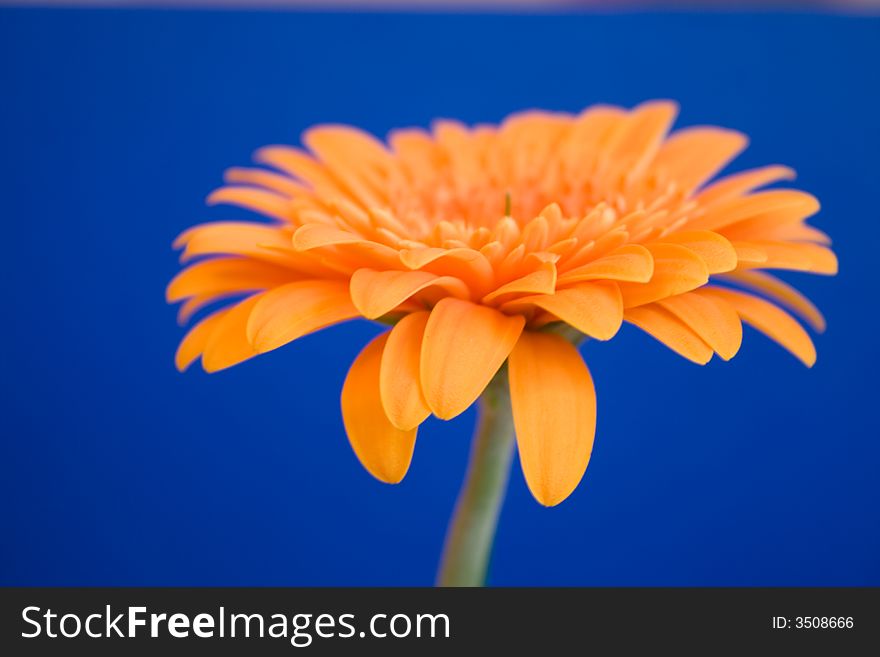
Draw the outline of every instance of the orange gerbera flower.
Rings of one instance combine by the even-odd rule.
[[[409,467],[419,424],[431,414],[449,420],[468,408],[507,362],[517,444],[526,481],[538,502],[553,506],[567,497],[583,477],[591,452],[597,414],[593,382],[571,336],[609,340],[627,320],[686,358],[704,364],[715,354],[729,360],[740,348],[743,320],[766,334],[810,367],[817,357],[810,337],[782,306],[821,332],[825,323],[815,306],[791,287],[760,269],[787,269],[834,275],[838,265],[825,234],[804,222],[820,208],[814,196],[790,189],[754,190],[794,175],[786,166],[768,166],[705,184],[747,145],[745,135],[716,127],[688,128],[666,135],[678,111],[674,102],[649,102],[632,110],[596,105],[577,115],[532,111],[511,116],[500,125],[469,128],[454,121],[438,121],[430,132],[417,129],[394,131],[386,145],[353,127],[321,126],[305,132],[307,151],[278,145],[259,150],[255,159],[272,169],[233,168],[226,172],[226,185],[209,196],[209,202],[242,206],[266,216],[271,222],[218,222],[193,227],[176,240],[184,261],[211,256],[187,267],[168,285],[168,301],[182,301],[181,320],[219,299],[236,299],[195,325],[181,343],[175,360],[182,371],[200,356],[206,371],[220,370],[332,324],[361,316],[394,325],[367,345],[352,365],[341,394],[343,420],[353,449],[368,471],[384,482],[400,482]]]

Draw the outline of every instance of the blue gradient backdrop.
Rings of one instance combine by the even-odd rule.
[[[424,125],[438,115],[493,122],[512,110],[533,107],[575,111],[599,100],[627,105],[661,96],[682,102],[680,125],[711,123],[745,130],[753,144],[734,168],[782,162],[799,170],[798,185],[819,195],[824,206],[815,223],[832,234],[843,266],[838,279],[790,275],[825,310],[831,328],[817,339],[820,360],[812,371],[752,330],[734,362],[691,365],[630,326],[610,343],[585,346],[599,396],[598,436],[586,478],[567,503],[547,511],[532,501],[515,464],[490,579],[498,585],[880,585],[877,291],[880,24],[877,20],[813,15],[406,16],[251,13],[81,12],[0,10],[0,215],[3,229],[0,412],[0,584],[184,585],[430,585],[447,522],[464,470],[474,413],[424,426],[408,478],[397,488],[377,483],[362,470],[345,442],[337,400],[347,366],[377,327],[361,321],[326,331],[221,374],[176,373],[171,358],[182,332],[162,296],[165,283],[179,269],[169,244],[179,231],[196,222],[245,216],[202,204],[226,166],[247,164],[252,151],[263,144],[296,141],[301,130],[316,122],[351,122],[381,135],[396,125]]]

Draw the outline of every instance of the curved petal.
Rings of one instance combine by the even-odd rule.
[[[247,338],[258,353],[267,352],[314,331],[359,316],[358,312],[351,302],[347,284],[343,281],[309,280],[290,283],[267,292],[254,309],[247,324]]]
[[[669,179],[677,183],[678,187],[689,193],[711,178],[747,146],[748,140],[746,136],[736,131],[713,127],[704,127],[700,126],[676,131],[663,143],[651,167],[665,171]]]
[[[200,295],[187,298],[178,309],[177,317],[179,325],[184,325],[201,309],[213,303],[222,299],[232,296],[223,294],[217,295],[209,294],[207,295]]]
[[[736,268],[738,263],[736,250],[727,238],[717,233],[709,231],[685,231],[662,237],[663,242],[681,245],[695,252],[706,264],[710,274],[714,274],[732,271]]]
[[[166,288],[166,300],[171,303],[195,296],[216,295],[265,289],[277,286],[299,277],[297,273],[287,268],[265,262],[241,258],[218,258],[197,263],[186,268],[176,275]]]
[[[224,182],[233,185],[238,184],[253,187],[264,188],[269,191],[290,198],[306,193],[307,189],[297,183],[287,176],[260,168],[231,167],[224,171]]]
[[[378,271],[364,268],[353,273],[350,284],[350,293],[352,302],[365,318],[373,319],[383,316],[417,293],[431,286],[439,286],[452,295],[461,298],[467,298],[469,293],[467,286],[459,279],[449,276],[441,276],[423,271]]]
[[[364,207],[379,207],[387,203],[387,188],[384,173],[390,160],[390,155],[383,144],[367,133],[349,126],[339,125],[323,125],[311,128],[303,136],[304,142],[327,168],[328,173],[345,188],[350,191],[351,195]]]
[[[639,283],[649,282],[653,274],[654,264],[653,257],[648,249],[640,245],[633,244],[620,247],[610,253],[587,264],[566,271],[559,276],[557,284],[562,285],[577,282],[603,279]]]
[[[804,219],[819,211],[819,204],[816,198],[804,192],[793,190],[774,190],[760,192],[747,196],[737,198],[712,206],[701,216],[694,219],[687,224],[689,229],[698,230],[718,230],[730,227],[747,220],[756,220],[765,221],[772,225]]]
[[[609,174],[612,178],[618,171],[631,176],[639,175],[655,156],[662,143],[678,112],[678,105],[671,101],[658,100],[643,103],[631,110],[620,122],[610,138],[607,148],[607,160],[612,168]]]
[[[783,281],[765,272],[750,270],[729,273],[721,278],[760,293],[774,301],[786,307],[797,314],[818,332],[823,332],[826,327],[825,319],[821,312],[810,300],[797,290]]]
[[[248,319],[255,306],[262,299],[264,292],[248,298],[234,306],[218,320],[206,342],[202,358],[202,366],[206,372],[215,372],[233,366],[251,358],[258,354],[247,339],[246,328]]]
[[[512,311],[531,304],[541,308],[585,334],[600,340],[608,340],[617,333],[623,320],[623,302],[618,286],[612,282],[586,282],[560,290],[551,295],[529,296],[506,304],[501,308]]]
[[[281,229],[277,226],[263,225],[251,222],[233,222],[229,221],[202,224],[189,229],[180,235],[174,243],[174,248],[184,248],[180,260],[185,262],[198,256],[224,254],[242,255],[273,260],[284,256],[277,249],[290,248],[290,233]]]
[[[737,249],[745,248],[752,249],[764,255],[765,260],[756,262],[744,262],[740,264],[740,269],[779,269],[805,271],[818,274],[833,275],[838,272],[838,259],[832,250],[824,246],[810,243],[794,243],[763,241],[738,242],[734,243]]]
[[[285,222],[291,222],[294,217],[290,200],[285,197],[267,190],[256,187],[242,186],[226,186],[216,190],[208,196],[207,201],[208,205],[225,204],[234,205]]]
[[[654,272],[650,282],[643,284],[623,282],[619,283],[625,309],[649,303],[660,299],[690,291],[706,283],[709,277],[707,265],[695,252],[681,245],[669,244],[653,244],[648,246],[654,259]]]
[[[443,276],[448,275],[463,280],[471,288],[475,295],[481,295],[490,289],[494,276],[492,265],[480,251],[463,247],[449,249],[433,247],[419,247],[400,251],[399,260],[407,267],[414,270],[422,270]]]
[[[192,327],[181,341],[175,355],[175,364],[178,370],[182,372],[188,368],[203,352],[208,340],[220,321],[232,308],[225,308],[214,313],[205,318]]]
[[[318,162],[308,154],[299,149],[286,146],[267,146],[258,150],[255,155],[255,161],[267,164],[286,173],[309,186],[319,195],[326,198],[343,197],[349,197],[348,192],[335,181],[323,165]]]
[[[580,482],[587,467],[592,450],[596,423],[596,399],[592,378],[577,349],[562,337],[554,334],[525,331],[520,337],[509,358],[510,391],[517,443],[522,467],[528,487],[537,501],[546,506],[555,506],[567,498]]]
[[[466,410],[477,398],[504,362],[522,331],[525,319],[521,316],[508,317],[491,308],[452,298],[445,298],[438,302],[432,311],[424,333],[420,361],[420,377],[425,398],[433,413],[442,419],[451,419]]]
[[[293,245],[296,250],[303,251],[329,246],[356,244],[362,244],[370,242],[366,238],[353,232],[347,231],[329,224],[319,223],[307,223],[297,229],[293,236]]]
[[[383,352],[380,371],[380,396],[387,417],[394,426],[403,430],[408,430],[416,427],[430,415],[431,411],[422,393],[419,373],[422,341],[430,313],[425,311],[408,314],[396,324],[391,331]]]
[[[782,180],[793,180],[796,174],[791,168],[779,165],[772,165],[745,171],[722,178],[706,187],[696,196],[696,200],[702,205],[706,205],[728,200],[745,194],[763,186]]]
[[[769,302],[749,294],[714,287],[706,288],[705,293],[715,295],[731,304],[743,320],[782,346],[810,368],[816,362],[816,350],[809,336],[799,323],[784,311]]]
[[[417,430],[402,431],[391,424],[385,414],[380,397],[380,364],[388,332],[373,339],[360,353],[350,368],[341,392],[341,406],[344,425],[350,443],[357,457],[366,470],[376,478],[386,483],[398,483],[403,479],[410,465],[414,448]]]
[[[624,319],[641,329],[680,355],[702,366],[711,360],[713,353],[712,349],[700,338],[694,330],[670,312],[655,304],[642,306],[625,310]]]
[[[756,265],[760,263],[766,263],[768,259],[767,254],[762,250],[756,246],[743,242],[731,242],[736,252],[738,263],[738,267],[742,268],[745,265]]]
[[[742,342],[742,325],[738,314],[731,304],[701,289],[656,302],[684,322],[709,346],[725,360],[730,360],[738,351]]]
[[[552,294],[555,289],[557,277],[556,266],[551,262],[542,262],[536,270],[501,286],[492,292],[483,297],[482,302],[489,304],[496,302],[506,295],[517,294]]]

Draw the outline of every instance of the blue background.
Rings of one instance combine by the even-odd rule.
[[[348,364],[377,327],[360,321],[325,331],[221,374],[176,373],[171,358],[182,333],[162,293],[179,266],[169,244],[179,231],[195,223],[245,215],[202,203],[227,166],[248,164],[251,152],[265,143],[294,142],[309,124],[342,120],[383,135],[395,125],[424,125],[437,116],[494,122],[512,110],[534,107],[575,111],[598,100],[629,105],[655,97],[672,97],[683,104],[679,125],[710,123],[745,130],[753,144],[733,168],[783,162],[799,170],[798,186],[816,193],[824,205],[815,223],[833,235],[842,266],[839,278],[789,276],[825,310],[830,329],[817,339],[820,360],[812,371],[752,330],[734,361],[695,367],[630,326],[611,342],[584,347],[599,395],[598,435],[586,478],[568,502],[547,511],[531,499],[515,464],[490,579],[498,585],[879,585],[880,564],[877,295],[880,20],[816,15],[429,16],[199,12],[0,11],[0,164],[3,290],[0,473],[0,584],[183,585],[430,585],[448,519],[465,467],[474,410],[449,423],[430,421],[422,430],[411,471],[397,488],[376,483],[357,463],[343,435],[337,399]]]

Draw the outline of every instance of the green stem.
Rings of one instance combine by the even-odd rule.
[[[484,586],[499,515],[505,494],[514,450],[514,433],[506,364],[488,385],[479,401],[479,420],[472,444],[468,468],[448,530],[437,582],[439,586]]]

